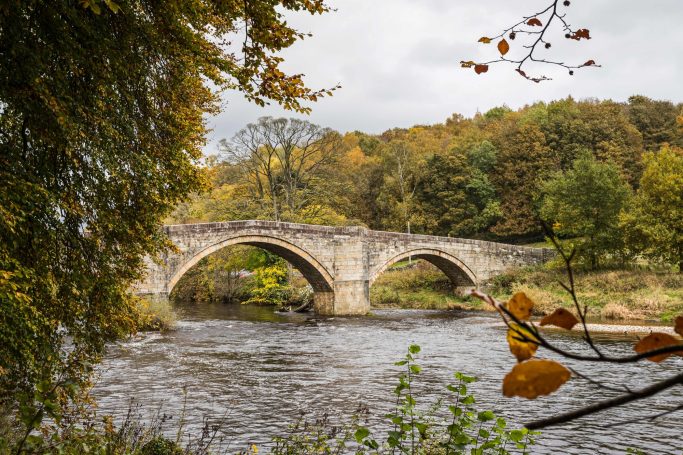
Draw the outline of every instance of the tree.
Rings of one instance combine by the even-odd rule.
[[[260,200],[270,200],[272,207],[272,216],[277,221],[283,218],[292,221],[296,221],[297,214],[314,200],[314,181],[321,175],[323,168],[336,160],[339,156],[341,151],[339,134],[328,128],[324,128],[304,120],[266,117],[261,117],[256,124],[250,124],[235,135],[230,143],[225,140],[221,141],[221,148],[231,162],[243,167],[243,174]]]
[[[116,2],[112,0],[54,1],[29,1],[0,5],[0,270],[0,399],[23,396],[28,410],[32,410],[35,385],[73,395],[73,384],[87,379],[91,362],[101,356],[106,342],[135,330],[136,309],[129,287],[140,277],[145,254],[155,255],[169,246],[158,228],[163,217],[188,194],[203,188],[203,178],[197,165],[205,139],[205,115],[216,111],[218,99],[213,87],[241,90],[247,98],[261,105],[271,100],[293,110],[309,111],[302,103],[331,93],[307,89],[300,75],[288,75],[279,69],[282,59],[277,53],[305,36],[284,21],[284,10],[320,13],[329,10],[322,0],[215,2],[201,0]],[[54,417],[55,407],[38,407],[29,417],[42,416],[45,410]],[[239,53],[230,42],[237,36],[245,37]],[[30,429],[37,421],[25,422]]]
[[[571,237],[578,253],[589,259],[592,268],[596,268],[600,260],[609,254],[622,250],[621,237],[618,229],[619,213],[629,197],[630,189],[622,179],[615,165],[598,162],[589,152],[585,152],[582,156],[575,160],[571,169],[565,172],[559,172],[541,185],[541,202],[540,213],[542,218],[551,225],[556,225],[555,230],[560,236]]]
[[[645,169],[640,181],[640,185],[632,202],[620,215],[620,223],[625,232],[627,245],[635,251],[655,260],[659,260],[678,265],[679,272],[683,274],[683,149],[664,147],[658,152],[649,152],[644,155]]]
[[[415,214],[415,194],[423,173],[423,161],[414,146],[403,139],[396,138],[390,141],[383,149],[383,157],[385,174],[381,192],[378,196],[378,202],[383,208],[383,225],[396,230],[410,233]]]
[[[497,150],[497,172],[491,177],[501,200],[502,218],[492,229],[494,233],[503,236],[522,236],[535,235],[541,232],[537,214],[533,204],[534,197],[538,192],[539,183],[551,173],[557,166],[556,154],[547,146],[544,134],[536,124],[530,123],[519,126],[515,124],[507,125],[493,140]]]
[[[644,96],[636,95],[629,97],[626,112],[631,122],[642,134],[645,149],[650,151],[657,150],[665,144],[683,147],[683,133],[677,125],[677,117],[681,114],[683,107],[680,103],[676,105],[669,101],[659,100],[653,100]]]

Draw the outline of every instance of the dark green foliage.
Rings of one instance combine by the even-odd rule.
[[[618,226],[619,215],[630,195],[630,188],[622,179],[616,166],[599,162],[589,153],[585,153],[573,162],[572,168],[564,172],[558,172],[541,185],[540,215],[548,224],[553,226],[556,233],[563,237],[570,238],[580,257],[587,259],[593,268],[597,267],[599,261],[609,254],[619,253],[625,250]]]
[[[162,436],[157,436],[142,446],[139,452],[139,455],[181,455],[186,452],[174,442],[167,439]]]

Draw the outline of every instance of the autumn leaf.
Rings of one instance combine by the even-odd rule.
[[[488,71],[488,65],[482,64],[478,64],[474,66],[475,72],[478,74],[484,73]]]
[[[565,309],[561,308],[557,308],[554,312],[549,315],[545,316],[540,322],[540,326],[551,325],[563,328],[567,330],[571,330],[579,321],[572,313]]]
[[[678,316],[675,320],[675,324],[674,329],[676,333],[682,336],[683,336],[683,316]]]
[[[511,353],[517,358],[518,362],[521,362],[529,359],[533,357],[537,351],[538,345],[531,341],[522,341],[523,336],[531,340],[536,340],[536,338],[529,330],[522,327],[515,323],[511,323],[507,333],[507,339]]]
[[[639,354],[648,352],[657,349],[669,346],[676,345],[680,343],[675,337],[666,333],[658,332],[654,332],[652,333],[635,344],[634,349]],[[648,360],[655,362],[661,362],[673,354],[671,353],[666,353],[648,357]]]
[[[509,51],[510,47],[508,43],[505,39],[503,39],[498,43],[497,47],[500,53],[504,56]]]
[[[461,61],[460,63],[462,68],[469,68],[475,65],[475,62],[471,61]]]
[[[505,377],[503,381],[503,394],[508,397],[518,396],[530,399],[534,399],[542,395],[547,395],[555,391],[569,379],[571,375],[569,370],[559,363],[551,360],[532,359],[515,365],[512,369]]]
[[[537,18],[532,18],[527,21],[527,25],[532,26],[542,26],[542,25],[541,21]]]
[[[588,29],[579,29],[570,36],[567,36],[570,38],[578,41],[579,40],[583,38],[586,39],[590,39],[590,33]]]
[[[534,302],[530,299],[522,292],[517,292],[508,302],[506,307],[511,314],[520,320],[529,320],[531,315]]]
[[[596,64],[596,62],[595,61],[591,59],[591,60],[586,61],[582,66],[591,66]]]
[[[478,42],[486,44],[488,44],[492,41],[491,38],[485,37],[481,37],[478,41]]]

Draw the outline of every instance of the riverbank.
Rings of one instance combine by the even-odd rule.
[[[611,270],[589,271],[577,270],[575,276],[578,299],[589,306],[589,316],[605,321],[670,321],[683,312],[683,275],[665,271],[639,270]],[[372,306],[378,308],[389,308],[490,310],[477,299],[455,295],[448,280],[438,269],[420,260],[411,265],[403,264],[382,274],[373,285],[370,292]],[[570,297],[558,282],[566,279],[562,269],[543,266],[517,270],[497,277],[489,284],[488,291],[500,300],[506,300],[515,292],[524,292],[536,303],[535,314],[542,315],[551,312],[558,307],[572,308],[573,304]]]

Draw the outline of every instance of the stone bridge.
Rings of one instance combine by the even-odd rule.
[[[203,258],[222,248],[238,244],[249,245],[261,248],[284,258],[300,271],[314,289],[314,309],[320,314],[335,315],[366,314],[370,309],[369,288],[378,276],[391,265],[409,257],[423,259],[433,264],[445,273],[456,287],[475,287],[511,267],[541,263],[552,256],[552,250],[525,247],[478,240],[376,231],[360,227],[334,227],[266,221],[233,221],[229,222],[173,225],[163,227],[170,240],[179,248],[177,252],[169,253],[157,262],[148,259],[148,272],[144,281],[138,284],[135,292],[142,294],[168,295],[183,275]]]

